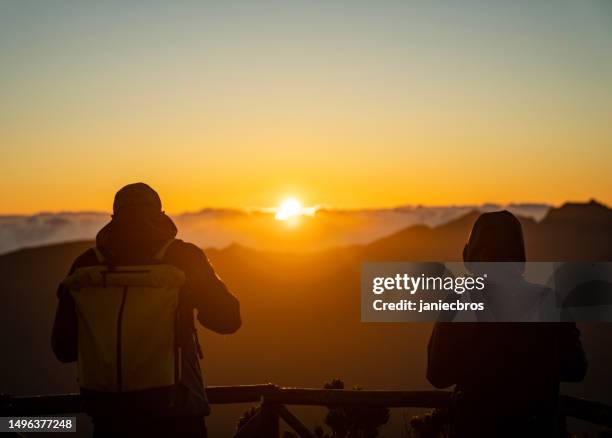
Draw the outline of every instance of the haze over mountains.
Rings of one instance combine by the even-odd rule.
[[[360,317],[359,283],[361,262],[380,260],[460,260],[462,247],[479,212],[469,212],[439,226],[414,225],[367,244],[355,244],[321,251],[297,253],[258,250],[239,245],[206,251],[216,269],[241,302],[244,326],[235,336],[221,336],[202,330],[201,337],[205,353],[203,367],[208,384],[217,385],[273,382],[280,385],[316,387],[333,377],[343,378],[350,387],[355,384],[374,389],[432,389],[425,379],[426,347],[431,325],[415,323],[361,323]],[[0,392],[20,394],[68,392],[76,390],[74,365],[60,365],[51,354],[49,339],[56,302],[55,289],[76,256],[92,245],[91,240],[26,249],[0,256],[0,300],[0,349],[3,353],[3,370],[0,374]],[[522,218],[529,260],[612,260],[612,209],[592,201],[587,204],[569,204],[553,209],[539,222],[529,218]],[[612,326],[608,324],[581,325],[583,340],[590,364],[586,380],[581,384],[564,385],[563,392],[612,403],[612,382],[608,376],[612,365]],[[214,406],[210,423],[212,436],[228,436],[245,406]],[[323,411],[293,409],[311,426],[321,419]],[[402,420],[396,415],[383,436],[398,436]]]
[[[350,244],[361,244],[368,243],[406,227],[419,224],[430,226],[438,226],[473,210],[486,211],[499,209],[500,205],[487,204],[478,206],[442,206],[438,207],[408,206],[388,209],[349,210],[319,209],[314,216],[303,216],[298,227],[292,227],[275,220],[272,209],[248,211],[235,209],[205,209],[198,212],[180,214],[172,216],[179,229],[179,237],[195,243],[204,248],[221,248],[234,243],[265,250],[315,250]],[[0,254],[23,248],[63,242],[93,239],[98,231],[110,218],[110,214],[102,212],[60,212],[29,215],[10,215],[0,216]],[[550,207],[543,204],[514,204],[505,207],[519,215],[540,220]]]

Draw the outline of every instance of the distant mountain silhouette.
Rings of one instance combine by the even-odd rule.
[[[480,213],[475,210],[465,215],[444,225],[434,228],[423,226],[410,227],[379,240],[365,247],[363,252],[372,260],[399,260],[430,261],[434,260],[455,261],[462,261],[462,251],[471,227]]]
[[[559,208],[552,209],[542,221],[534,226],[525,226],[525,232],[528,256],[531,260],[588,261],[612,261],[612,210],[596,201],[592,201],[586,204],[567,203]]]
[[[588,204],[580,203],[566,203],[559,208],[551,209],[544,219],[548,223],[568,221],[567,220],[592,223],[597,222],[603,224],[612,220],[612,210],[600,203],[592,199]]]
[[[214,266],[241,301],[245,325],[236,335],[228,337],[202,332],[202,342],[205,350],[204,373],[207,384],[242,384],[268,382],[297,386],[317,386],[335,376],[368,388],[431,389],[425,378],[425,349],[431,326],[427,324],[365,324],[360,322],[359,286],[361,262],[371,260],[461,260],[461,252],[478,212],[471,212],[440,227],[412,226],[367,245],[351,245],[318,252],[297,254],[253,250],[239,245],[206,251]],[[75,391],[74,367],[59,364],[52,355],[49,340],[56,299],[54,290],[68,270],[72,260],[93,242],[78,242],[22,250],[0,256],[0,298],[0,349],[3,353],[0,391],[19,394]],[[612,210],[592,201],[587,204],[567,204],[552,210],[540,223],[522,218],[529,257],[533,260],[612,260]],[[565,387],[565,391],[612,403],[612,383],[609,378],[609,370],[612,366],[612,326],[607,324],[583,326],[584,342],[591,364],[586,382]],[[245,407],[239,406],[215,407],[210,422],[212,436],[226,436]],[[308,410],[303,418],[312,419],[320,415]],[[387,431],[392,435],[400,423],[394,422]]]

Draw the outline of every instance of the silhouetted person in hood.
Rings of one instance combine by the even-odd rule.
[[[451,436],[459,437],[560,437],[558,410],[559,384],[563,381],[580,381],[584,378],[587,366],[578,331],[574,323],[504,323],[500,322],[460,323],[441,322],[435,325],[428,346],[427,378],[437,389],[455,385],[455,398],[451,412]],[[464,262],[514,262],[513,266],[522,266],[526,259],[522,228],[517,218],[507,211],[482,214],[475,223],[464,253]]]
[[[92,416],[95,428],[94,436],[206,436],[204,416],[210,413],[198,360],[199,348],[193,318],[193,309],[200,324],[218,333],[231,334],[241,327],[239,303],[215,273],[203,251],[194,245],[175,239],[177,229],[173,222],[162,210],[161,200],[156,192],[146,184],[136,183],[124,187],[115,195],[112,220],[97,234],[96,246],[79,256],[72,265],[70,275],[82,268],[95,267],[103,263],[112,272],[122,266],[153,265],[157,263],[176,268],[184,273],[185,283],[179,291],[176,324],[176,342],[181,348],[180,362],[175,362],[178,380],[175,386],[126,392],[101,392],[81,388],[86,411]],[[80,361],[78,342],[79,335],[78,304],[63,284],[58,291],[59,302],[53,329],[52,346],[56,356],[62,362]],[[163,254],[160,260],[154,259],[161,249]],[[124,325],[129,325],[130,321],[124,321]]]

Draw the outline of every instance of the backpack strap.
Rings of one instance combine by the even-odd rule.
[[[167,241],[160,249],[156,254],[154,258],[159,261],[163,260],[164,257],[169,247],[174,243],[176,239],[172,238]]]
[[[106,259],[105,257],[99,249],[98,247],[92,247],[93,251],[97,259],[100,264],[106,264]]]
[[[194,343],[197,356],[201,359],[205,358],[204,357],[201,345],[198,337],[198,333],[195,324],[194,319],[192,314],[190,320],[190,326],[192,333],[192,338]],[[155,256],[155,260],[162,261],[166,253],[169,248],[177,239],[172,238],[168,240],[160,249]]]
[[[195,325],[193,315],[191,315],[190,322],[190,326],[192,333],[193,339],[197,356],[201,359],[204,357],[200,342],[198,337],[198,333]],[[160,249],[154,258],[159,261],[163,260],[164,256],[168,249],[168,248],[177,240],[173,238],[168,240]]]
[[[193,338],[195,345],[196,352],[199,359],[203,359],[204,357],[203,351],[199,339],[197,329],[194,322],[192,317],[192,322]]]

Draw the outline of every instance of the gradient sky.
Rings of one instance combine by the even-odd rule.
[[[305,203],[349,207],[377,207],[413,203],[434,204],[525,201],[559,202],[592,198],[612,204],[612,1],[422,1],[144,2],[0,1],[0,9],[0,213],[24,213],[45,210],[109,210],[114,192],[125,183],[144,180],[160,191],[167,211],[178,212],[206,207],[258,207],[274,205],[284,196],[295,195]]]

